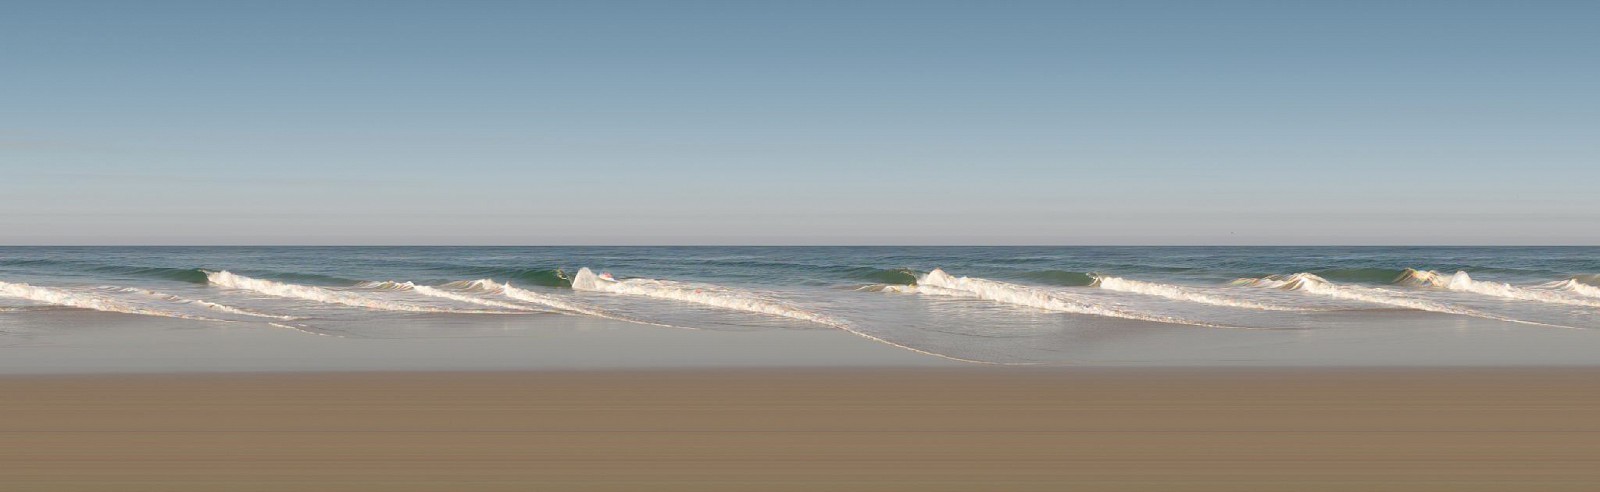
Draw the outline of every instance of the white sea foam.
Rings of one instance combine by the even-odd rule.
[[[1462,307],[1410,297],[1402,293],[1388,289],[1336,284],[1311,273],[1297,273],[1292,275],[1257,278],[1240,279],[1234,282],[1240,285],[1296,291],[1328,297],[1417,310],[1475,317],[1516,323],[1564,328],[1573,327],[1522,320],[1485,313]]]
[[[572,288],[576,290],[640,296],[698,304],[732,310],[772,315],[834,326],[841,323],[828,316],[803,309],[778,300],[747,292],[736,291],[715,285],[693,284],[663,280],[638,278],[621,280],[610,280],[599,277],[587,268],[582,268],[573,278]]]
[[[1335,284],[1314,274],[1308,273],[1297,273],[1292,275],[1236,280],[1236,284],[1255,287],[1272,288],[1301,292],[1339,299],[1357,301],[1419,310],[1452,314],[1471,314],[1470,310],[1431,301],[1411,298],[1399,293],[1387,289]]]
[[[904,292],[915,292],[928,295],[982,299],[1007,304],[1065,313],[1080,314],[1166,323],[1213,327],[1223,326],[1184,320],[1177,318],[1136,313],[1088,303],[1068,296],[1059,292],[1048,291],[1023,285],[971,277],[955,277],[937,268],[918,278],[916,286],[899,286],[891,291]]]
[[[222,287],[253,291],[258,293],[280,297],[307,300],[320,303],[344,305],[375,310],[416,312],[453,313],[469,312],[476,313],[485,313],[485,311],[464,311],[396,302],[364,296],[357,293],[335,290],[319,287],[293,284],[252,278],[225,271],[206,271],[209,283]]]
[[[0,282],[0,296],[24,299],[47,304],[101,311],[207,321],[224,321],[221,320],[135,305],[102,296],[56,288],[35,286],[24,283]]]
[[[1185,287],[1099,275],[1091,286],[1107,290],[1148,295],[1189,302],[1211,305],[1268,311],[1303,311],[1307,309],[1291,307],[1271,305],[1201,293]]]
[[[340,336],[313,330],[305,327],[273,322],[268,322],[270,326],[292,330],[308,334],[327,337],[340,338],[345,338]]]
[[[694,329],[634,319],[609,313],[596,307],[555,297],[516,287],[507,282],[502,284],[491,279],[479,279],[471,281],[460,281],[448,283],[444,287],[499,294],[514,300],[536,304],[565,312],[585,315],[631,323],[683,329]]]
[[[862,331],[843,320],[811,311],[777,300],[751,293],[734,291],[720,286],[685,283],[653,279],[635,279],[613,280],[600,277],[586,267],[581,269],[573,276],[572,288],[576,290],[640,296],[692,303],[732,310],[772,315],[811,322],[835,328],[857,336],[907,351],[960,362],[995,365],[1028,365],[1000,363],[956,357],[900,344]]]
[[[204,300],[187,298],[167,293],[144,289],[129,287],[108,287],[120,292],[132,293],[162,299],[166,301],[175,303],[197,305],[216,311],[247,316],[285,320],[298,319],[294,316],[276,315],[222,304]]]
[[[1468,292],[1495,297],[1536,302],[1594,307],[1600,307],[1600,302],[1569,297],[1560,291],[1544,289],[1537,290],[1520,287],[1504,283],[1473,280],[1464,270],[1448,276],[1434,271],[1421,271],[1408,269],[1401,278],[1401,282],[1461,292]],[[1574,282],[1574,286],[1581,285]]]
[[[366,282],[359,285],[360,287],[393,291],[406,291],[426,296],[451,300],[459,302],[489,307],[519,311],[549,312],[522,305],[471,296],[445,290],[431,286],[419,285],[409,281],[405,282],[386,281],[384,282]]]
[[[1568,280],[1546,284],[1545,287],[1550,289],[1561,290],[1588,297],[1600,297],[1600,287],[1598,287],[1581,282],[1576,279],[1570,279]]]

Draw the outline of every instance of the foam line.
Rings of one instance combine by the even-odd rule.
[[[1057,292],[1047,291],[1027,286],[973,277],[955,277],[937,268],[920,277],[915,286],[892,286],[884,290],[900,292],[915,292],[929,295],[953,297],[975,298],[1006,304],[1063,313],[1080,314],[1165,323],[1222,328],[1236,328],[1232,327],[1183,320],[1177,318],[1136,313],[1090,304]]]
[[[1600,287],[1589,285],[1581,282],[1576,279],[1569,279],[1569,280],[1551,283],[1544,286],[1547,288],[1571,292],[1578,295],[1600,298]]]
[[[880,343],[912,352],[959,362],[995,365],[1028,365],[1000,363],[955,357],[900,344],[860,331],[844,321],[825,315],[808,311],[781,301],[765,298],[754,294],[738,292],[714,285],[692,284],[653,279],[635,279],[613,280],[600,277],[587,268],[581,268],[573,278],[572,288],[578,290],[640,296],[699,304],[732,310],[772,315],[816,323],[831,327]]]
[[[541,305],[561,312],[591,316],[630,323],[681,329],[696,329],[634,319],[609,313],[595,307],[542,294],[513,286],[508,282],[503,284],[490,279],[479,279],[471,281],[461,281],[448,283],[444,287],[465,289],[499,294],[514,300]]]
[[[377,299],[350,292],[339,291],[318,287],[293,284],[251,278],[224,271],[206,271],[209,283],[222,287],[253,291],[263,294],[279,297],[307,300],[320,303],[350,306],[374,310],[439,313],[499,313],[494,311],[466,311],[423,306]]]
[[[700,284],[690,284],[665,280],[635,278],[623,280],[610,280],[599,277],[587,268],[582,268],[573,278],[573,289],[578,290],[640,296],[698,304],[732,310],[764,314],[825,324],[838,323],[828,316],[811,312],[790,304],[751,293],[734,291],[720,286]]]
[[[1235,284],[1267,288],[1276,288],[1340,299],[1357,301],[1416,310],[1468,316],[1507,322],[1561,328],[1578,329],[1574,327],[1522,320],[1479,312],[1471,309],[1426,300],[1410,298],[1387,289],[1335,284],[1313,274],[1301,272],[1292,275],[1236,280]]]
[[[1097,276],[1092,286],[1107,290],[1148,295],[1189,302],[1211,305],[1267,311],[1305,311],[1307,309],[1282,306],[1278,306],[1199,293],[1185,287],[1127,279],[1111,276]]]
[[[24,283],[0,282],[0,296],[29,300],[54,305],[100,311],[205,321],[226,321],[134,305],[97,295],[48,287],[35,286]]]
[[[151,290],[129,287],[107,287],[122,292],[133,293],[157,298],[176,303],[198,305],[210,309],[222,312],[247,316],[285,320],[298,319],[293,316],[276,315],[222,304],[204,300],[187,298],[171,294]]]
[[[383,290],[395,290],[412,292],[421,295],[451,300],[459,302],[489,307],[519,311],[540,312],[550,312],[543,310],[537,309],[522,305],[465,295],[430,286],[418,285],[412,282],[401,282],[388,281],[384,282],[367,282],[358,286]]]
[[[1435,271],[1427,271],[1407,270],[1401,281],[1412,284],[1461,292],[1467,292],[1494,297],[1535,302],[1593,307],[1600,307],[1600,302],[1569,297],[1559,291],[1549,290],[1537,290],[1519,287],[1504,283],[1473,280],[1465,271],[1458,271],[1452,275],[1445,275]],[[1574,282],[1570,287],[1577,287],[1582,285]]]

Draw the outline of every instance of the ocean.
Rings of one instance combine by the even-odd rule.
[[[75,343],[124,327],[183,332],[284,331],[308,340],[428,340],[462,338],[537,338],[550,331],[629,325],[632,329],[738,333],[833,332],[919,358],[956,363],[997,364],[1397,365],[1414,364],[1587,364],[1600,359],[1600,247],[588,247],[0,247],[0,353],[13,357],[36,347]]]

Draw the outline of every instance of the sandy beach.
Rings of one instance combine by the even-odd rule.
[[[0,386],[0,489],[33,491],[550,490],[1594,490],[1600,487],[1600,369],[955,369],[722,369],[716,370],[5,376]]]

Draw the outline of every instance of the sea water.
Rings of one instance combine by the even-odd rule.
[[[726,333],[832,332],[909,356],[957,364],[1473,364],[1489,362],[1573,364],[1600,362],[1600,247],[1532,247],[2,247],[0,262],[0,356],[20,357],[32,347],[125,334],[153,323],[171,330],[226,333],[273,329],[314,340],[426,340],[535,337],[579,325]],[[717,360],[714,346],[695,353]]]

